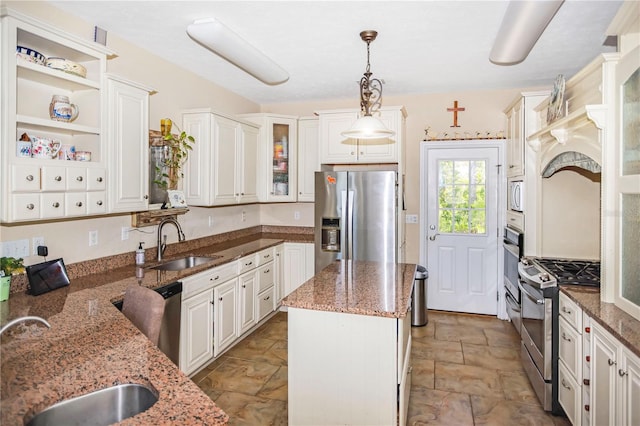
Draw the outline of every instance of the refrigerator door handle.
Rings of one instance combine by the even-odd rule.
[[[349,247],[347,244],[351,241],[347,234],[349,226],[348,221],[345,215],[347,212],[347,191],[342,189],[341,194],[341,221],[340,225],[341,241],[341,259],[348,259],[348,251]]]
[[[353,259],[353,241],[354,237],[353,230],[354,229],[353,222],[354,197],[354,191],[349,190],[348,193],[347,221],[347,230],[348,234],[347,239],[348,237],[347,246],[347,259]]]

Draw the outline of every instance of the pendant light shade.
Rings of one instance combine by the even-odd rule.
[[[207,19],[197,20],[187,27],[187,33],[196,42],[266,84],[273,85],[284,83],[290,78],[285,70],[218,20],[214,18]]]
[[[370,43],[377,37],[377,32],[373,30],[367,30],[360,33],[361,39],[367,43],[367,62],[366,71],[360,81],[360,103],[362,115],[353,125],[350,129],[341,133],[343,137],[358,139],[372,139],[387,138],[394,135],[394,131],[387,129],[385,125],[377,118],[372,116],[371,112],[378,110],[381,105],[382,93],[382,83],[379,79],[371,78],[372,74],[370,70]]]

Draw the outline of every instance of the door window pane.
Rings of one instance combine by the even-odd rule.
[[[471,161],[467,160],[442,160],[438,162],[439,201],[438,228],[440,233],[471,234],[486,234],[486,161],[482,160]]]
[[[623,166],[623,175],[629,175],[640,174],[640,69],[637,69],[623,85],[622,104],[622,140],[623,150],[622,154]]]
[[[637,255],[640,251],[640,241],[637,236],[640,235],[640,194],[624,194],[622,198],[621,250],[622,266],[621,276],[621,296],[640,307],[640,256]]]

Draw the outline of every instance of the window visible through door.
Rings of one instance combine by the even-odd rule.
[[[438,227],[439,233],[460,234],[486,234],[487,227],[486,222],[486,160],[438,160]]]

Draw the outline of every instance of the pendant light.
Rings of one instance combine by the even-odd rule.
[[[385,125],[377,118],[373,117],[371,113],[376,111],[381,107],[382,91],[382,83],[378,78],[371,79],[372,73],[370,70],[370,43],[377,37],[377,31],[371,30],[367,30],[360,33],[360,37],[367,45],[367,63],[366,70],[360,81],[360,104],[362,115],[353,125],[350,129],[341,133],[341,135],[348,138],[363,139],[372,139],[387,138],[394,135],[394,131],[387,129]]]

